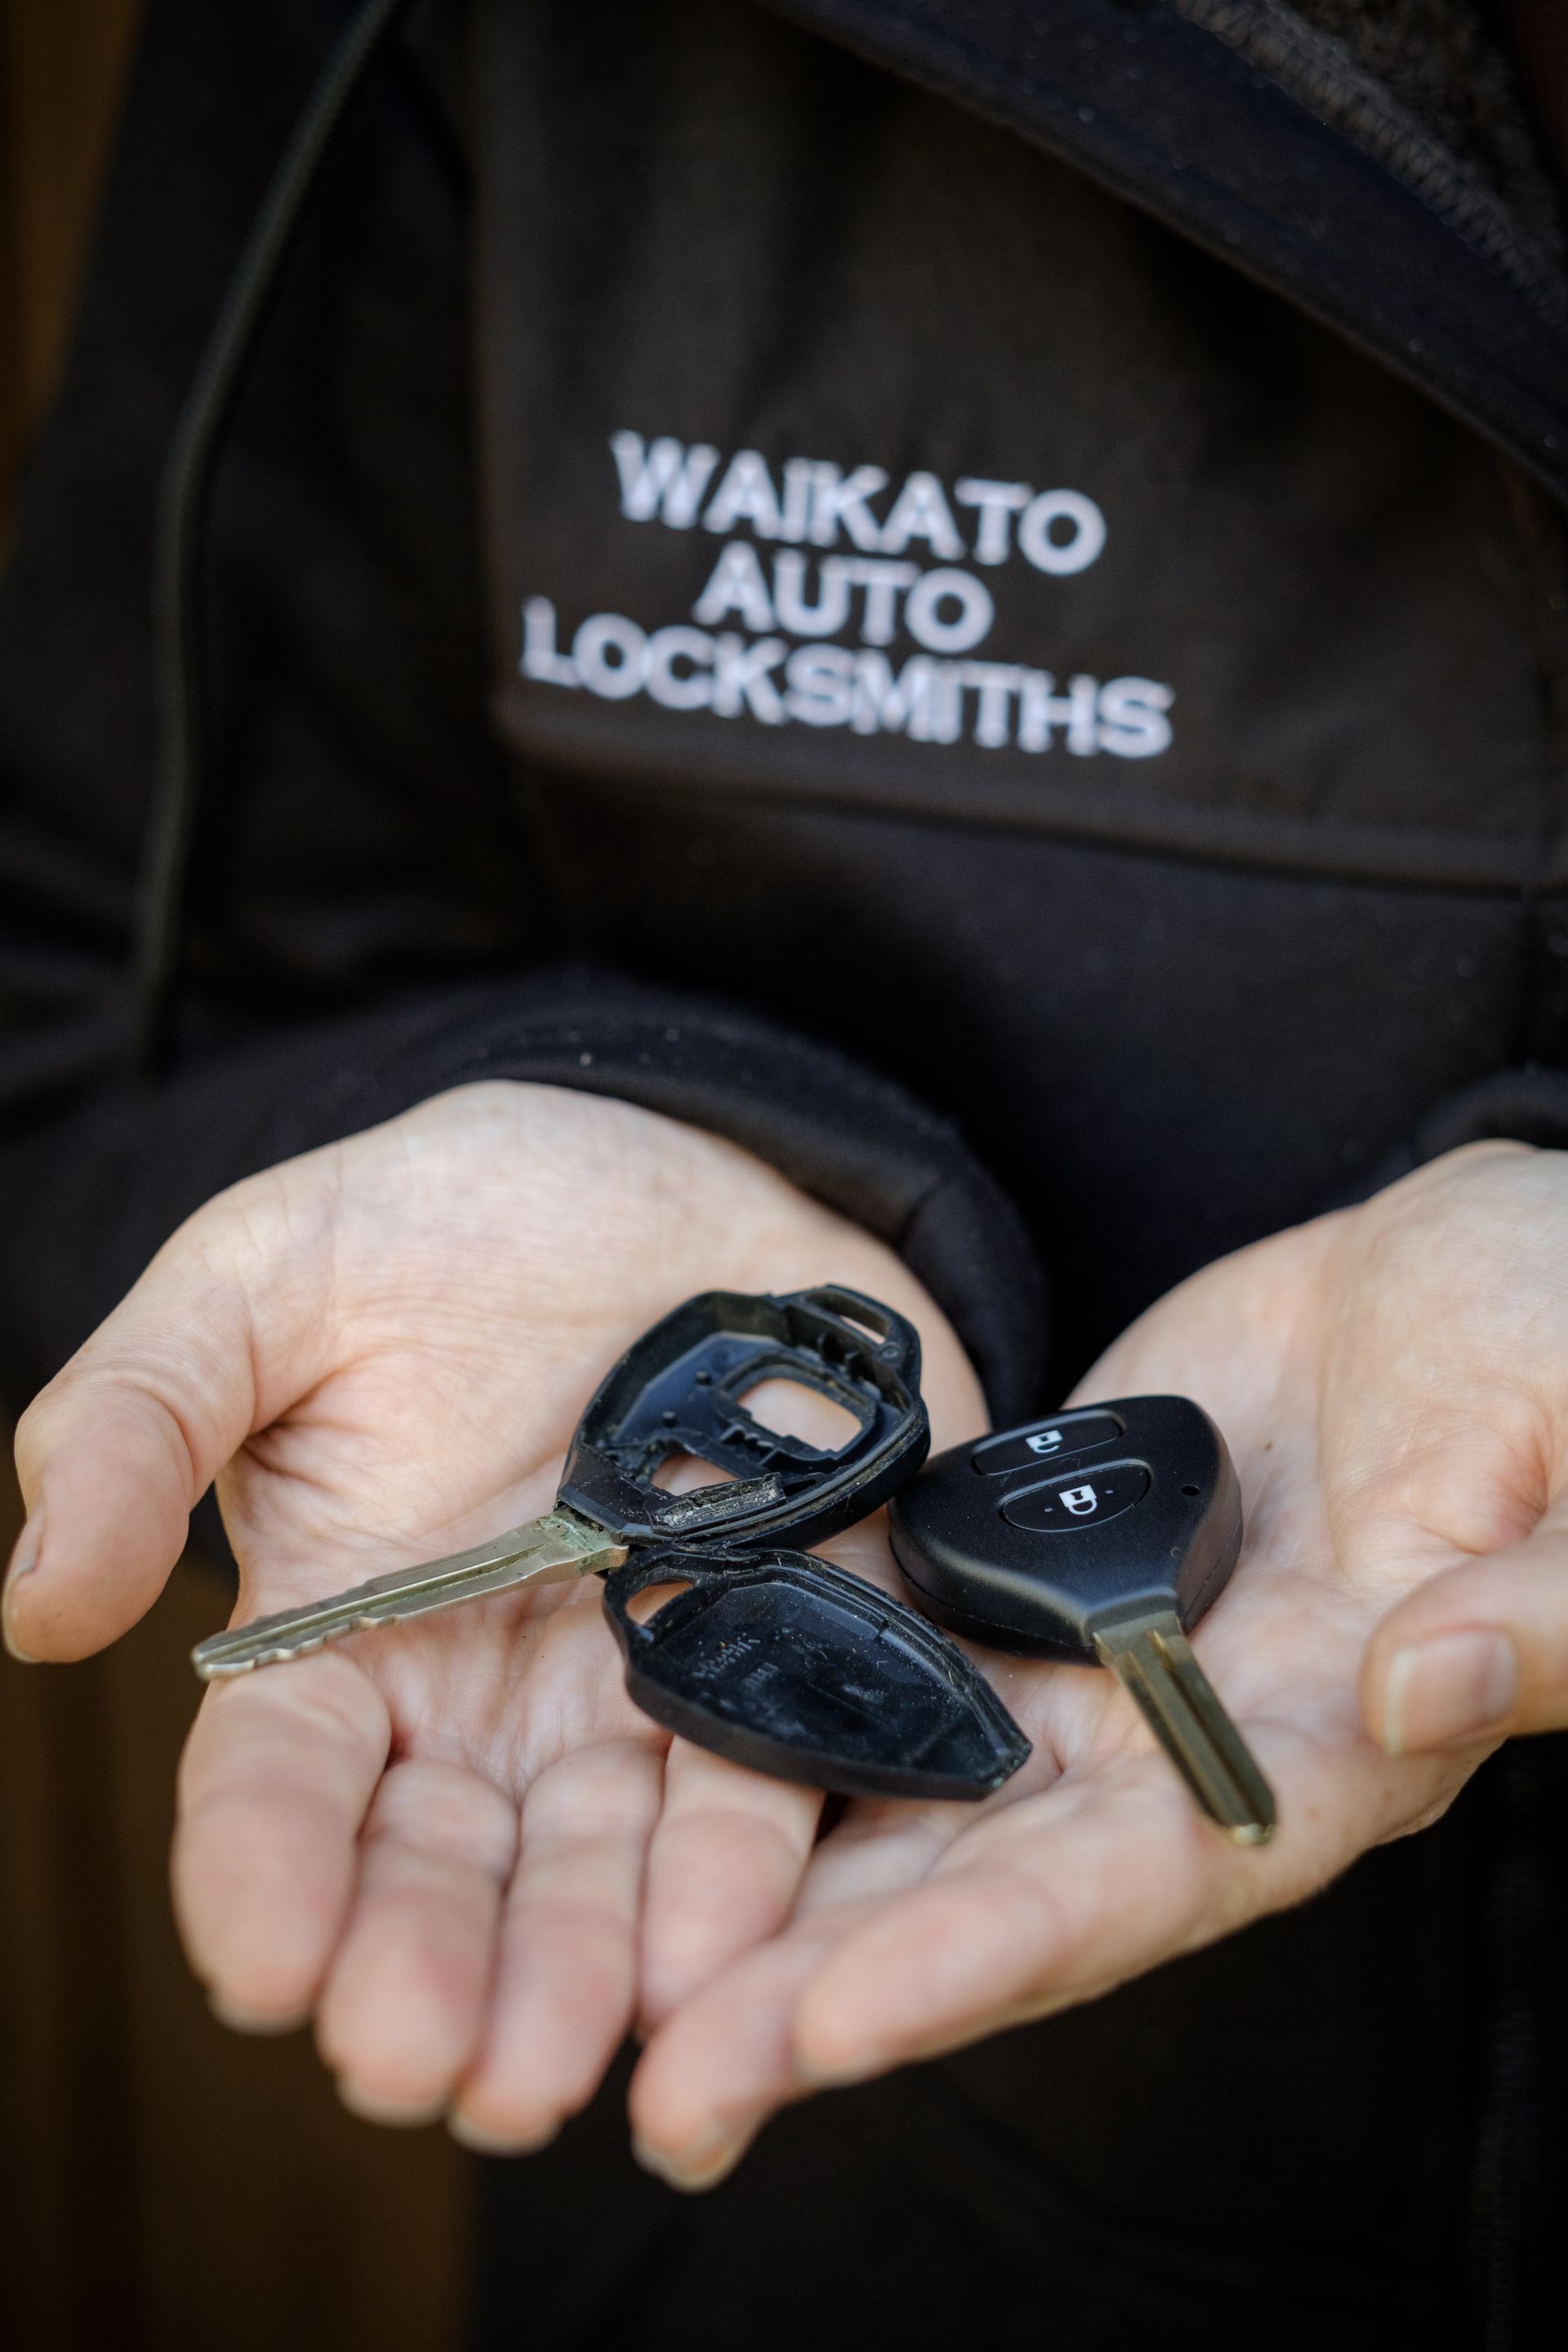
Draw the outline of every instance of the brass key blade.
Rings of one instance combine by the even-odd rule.
[[[1272,1791],[1198,1663],[1173,1612],[1162,1611],[1120,1621],[1095,1630],[1096,1645],[1102,1662],[1112,1669],[1134,1699],[1204,1811],[1239,1844],[1258,1845],[1270,1838],[1278,1818]]]
[[[558,1509],[533,1522],[507,1531],[463,1552],[387,1573],[334,1596],[264,1617],[205,1639],[192,1652],[192,1665],[204,1682],[305,1655],[353,1631],[414,1617],[522,1586],[555,1584],[622,1566],[627,1548],[574,1511]]]

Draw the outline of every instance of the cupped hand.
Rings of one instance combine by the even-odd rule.
[[[1208,1268],[1156,1305],[1096,1365],[1073,1401],[1174,1391],[1200,1400],[1226,1432],[1241,1476],[1248,1533],[1236,1577],[1198,1632],[1194,1646],[1277,1791],[1280,1826],[1268,1847],[1238,1850],[1201,1818],[1124,1694],[1106,1672],[986,1655],[981,1661],[1036,1748],[1026,1769],[984,1806],[854,1803],[810,1856],[789,1924],[675,2005],[652,2007],[653,2035],[632,2084],[633,2118],[647,2161],[683,2187],[721,2179],[771,2111],[820,2085],[855,2081],[1073,2004],[1316,1890],[1365,1850],[1435,1818],[1505,1732],[1568,1721],[1568,1156],[1489,1144],[1449,1156],[1362,1206],[1273,1238]],[[864,1573],[894,1581],[885,1541],[865,1528],[833,1548]]]
[[[601,1375],[643,1328],[703,1288],[782,1291],[835,1280],[886,1298],[922,1328],[928,1398],[954,1437],[980,1422],[977,1386],[946,1323],[893,1255],[732,1145],[618,1102],[545,1087],[497,1083],[456,1090],[381,1128],[257,1176],[209,1203],[170,1241],[124,1302],[27,1412],[17,1442],[28,1518],[5,1598],[7,1642],[31,1660],[79,1658],[116,1637],[152,1603],[184,1546],[190,1507],[214,1477],[241,1574],[238,1622],[479,1539],[549,1507],[575,1420]],[[453,2110],[458,2131],[485,2146],[537,2145],[591,2095],[633,2015],[645,1879],[658,1919],[641,1948],[653,1981],[679,1993],[779,1923],[812,1843],[819,1801],[669,1741],[626,1699],[621,1663],[593,1580],[362,1633],[316,1655],[209,1689],[183,1762],[174,1881],[186,1948],[220,2014],[259,2029],[315,2015],[321,2048],[351,2105],[391,2122]]]

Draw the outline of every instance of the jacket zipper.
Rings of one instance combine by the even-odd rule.
[[[1206,31],[1256,66],[1304,107],[1355,142],[1458,235],[1479,258],[1501,271],[1554,327],[1568,324],[1568,290],[1551,257],[1525,236],[1504,201],[1445,147],[1376,80],[1359,68],[1342,45],[1307,25],[1279,0],[1168,0],[1176,14]]]

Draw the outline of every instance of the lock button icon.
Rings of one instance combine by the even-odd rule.
[[[1008,1492],[1001,1505],[1002,1516],[1016,1528],[1044,1533],[1095,1528],[1135,1506],[1150,1489],[1150,1472],[1144,1464],[1126,1460],[1110,1463],[1088,1478],[1082,1470],[1060,1472],[1052,1479]]]

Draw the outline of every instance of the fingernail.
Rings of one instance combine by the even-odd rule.
[[[309,2022],[310,2013],[308,2010],[279,2013],[256,2012],[231,2001],[220,1993],[208,1990],[208,2004],[212,2013],[218,2021],[232,2031],[256,2036],[280,2036],[299,2030]]]
[[[1397,1650],[1390,1663],[1385,1682],[1384,1747],[1393,1757],[1476,1738],[1505,1720],[1513,1706],[1518,1686],[1518,1664],[1512,1643],[1500,1631],[1474,1629],[1436,1635]]]
[[[336,2086],[340,2101],[353,2114],[362,2119],[379,2126],[401,2128],[421,2127],[440,2119],[446,2111],[445,2095],[412,2101],[391,2099],[368,2092],[347,2077],[338,2077]]]
[[[13,1592],[17,1584],[37,1568],[41,1549],[41,1527],[36,1515],[26,1523],[15,1545],[0,1597],[0,1635],[9,1654],[16,1662],[29,1664],[40,1662],[21,1647],[15,1638],[10,1622],[10,1607]]]
[[[480,2155],[496,2158],[519,2158],[537,2154],[556,2140],[561,2127],[559,2121],[552,2122],[530,2134],[518,2134],[482,2126],[460,2111],[454,2111],[447,2116],[447,2127],[451,2137],[463,2147]]]
[[[682,2193],[700,2193],[718,2185],[735,2167],[755,2134],[751,2127],[738,2132],[733,2126],[717,2126],[701,2135],[677,2152],[658,2147],[638,2134],[632,2135],[633,2158],[643,2168]]]

